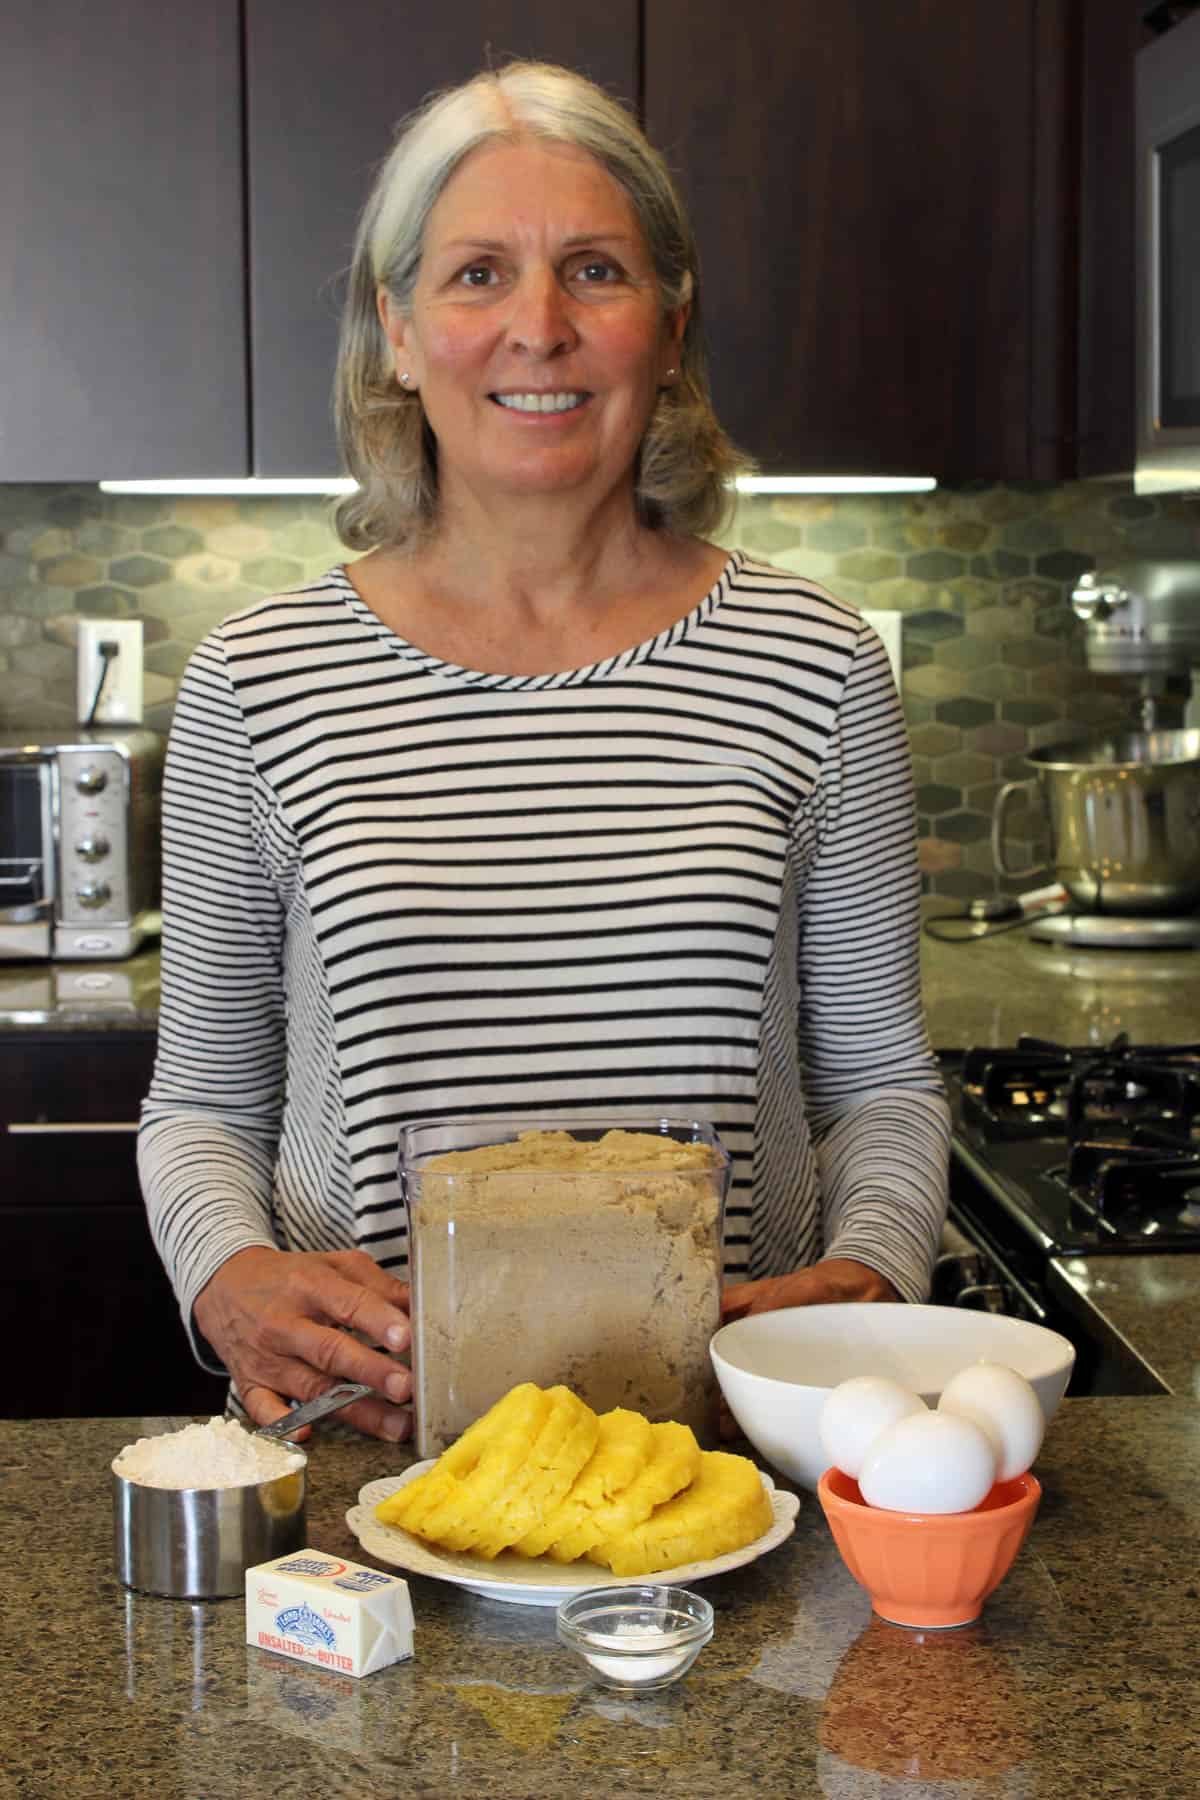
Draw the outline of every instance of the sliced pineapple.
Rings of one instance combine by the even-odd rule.
[[[618,1407],[600,1416],[595,1449],[568,1493],[513,1545],[516,1551],[531,1558],[544,1554],[552,1543],[576,1530],[597,1507],[625,1489],[649,1460],[653,1440],[651,1424],[642,1414]]]
[[[431,1469],[377,1505],[376,1516],[385,1524],[396,1525],[431,1542],[457,1547],[452,1542],[513,1479],[552,1408],[551,1397],[531,1382],[512,1388],[448,1448]]]
[[[518,1477],[553,1409],[552,1395],[531,1384],[523,1384],[501,1400],[479,1424],[494,1416],[490,1430],[476,1444],[460,1469],[457,1489],[440,1505],[432,1509],[423,1519],[421,1533],[445,1548],[456,1551],[474,1550],[485,1530],[490,1509]],[[466,1433],[444,1455],[449,1460],[470,1435]]]
[[[517,1473],[475,1521],[474,1536],[469,1548],[490,1559],[516,1542],[547,1513],[556,1509],[592,1455],[596,1445],[599,1423],[595,1412],[563,1385],[548,1390],[553,1405]]]
[[[608,1567],[619,1577],[633,1576],[708,1560],[751,1543],[769,1528],[774,1513],[757,1469],[748,1459],[722,1451],[701,1452],[698,1470],[690,1485],[659,1506],[643,1521],[609,1535],[587,1552],[591,1559]]]
[[[557,1562],[568,1563],[589,1555],[597,1543],[634,1528],[650,1516],[653,1509],[687,1486],[694,1477],[702,1454],[690,1427],[673,1422],[651,1424],[652,1444],[648,1461],[629,1484],[619,1492],[590,1509],[578,1525],[550,1544],[549,1555]]]
[[[512,1389],[462,1435],[426,1473],[376,1506],[377,1516],[445,1549],[493,1558],[507,1548],[568,1564],[586,1556],[623,1578],[708,1559],[751,1542],[769,1527],[773,1510],[755,1466],[746,1459],[723,1452],[701,1452],[689,1427],[675,1423],[652,1424],[642,1415],[619,1407],[599,1417],[565,1386],[543,1390],[527,1382]]]

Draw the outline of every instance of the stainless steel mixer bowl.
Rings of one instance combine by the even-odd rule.
[[[1000,874],[1023,879],[1051,868],[1074,902],[1092,912],[1132,915],[1178,915],[1200,910],[1200,730],[1126,733],[1047,747],[1028,756],[1036,771],[1032,779],[1007,783],[996,797],[992,828],[993,859]],[[1052,845],[1050,861],[1021,868],[1013,867],[1007,852],[1008,813],[1019,793],[1039,795]]]
[[[153,1594],[192,1599],[229,1597],[243,1594],[245,1569],[306,1547],[306,1459],[300,1459],[295,1471],[258,1483],[235,1487],[176,1489],[150,1487],[113,1473],[114,1539],[118,1577],[125,1586]]]

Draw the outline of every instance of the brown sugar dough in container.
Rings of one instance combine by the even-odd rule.
[[[419,1454],[437,1455],[512,1386],[524,1381],[567,1386],[600,1412],[617,1406],[690,1425],[701,1440],[713,1440],[717,1392],[708,1347],[720,1320],[724,1163],[709,1145],[657,1134],[613,1130],[590,1142],[563,1131],[527,1131],[513,1141],[436,1155],[421,1167],[411,1221],[414,1281],[415,1399]]]

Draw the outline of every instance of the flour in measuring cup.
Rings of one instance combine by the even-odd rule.
[[[124,1448],[111,1464],[115,1474],[140,1485],[167,1489],[224,1488],[251,1485],[295,1472],[304,1459],[302,1453],[289,1446],[253,1436],[236,1421],[214,1417],[206,1424],[191,1424],[175,1432],[140,1439]]]

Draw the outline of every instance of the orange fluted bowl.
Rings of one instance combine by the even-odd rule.
[[[875,1613],[890,1623],[928,1629],[951,1628],[976,1621],[986,1599],[1006,1577],[1033,1522],[1043,1490],[1032,1472],[997,1484],[973,1511],[944,1514],[898,1512],[867,1506],[856,1481],[831,1467],[819,1478],[818,1497],[840,1553],[851,1575],[869,1593]]]

